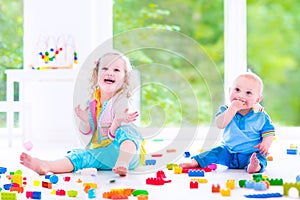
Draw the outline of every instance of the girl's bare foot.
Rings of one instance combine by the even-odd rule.
[[[192,159],[190,163],[182,163],[178,165],[184,169],[185,168],[194,168],[199,167],[199,165],[196,160]]]
[[[26,167],[34,171],[40,175],[44,175],[48,173],[49,171],[48,167],[47,166],[47,161],[41,160],[37,158],[32,157],[28,154],[23,152],[20,156],[20,163]]]
[[[256,153],[253,153],[251,156],[249,165],[248,166],[247,170],[249,174],[258,172],[262,169],[261,168],[258,158],[256,157]]]
[[[127,167],[123,166],[116,166],[111,170],[117,174],[119,174],[121,176],[126,176],[128,171]]]

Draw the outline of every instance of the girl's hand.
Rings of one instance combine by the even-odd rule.
[[[128,108],[126,108],[123,113],[119,113],[115,118],[114,120],[115,122],[116,123],[120,125],[122,123],[130,123],[136,120],[139,115],[137,111],[130,113],[128,113]]]
[[[84,110],[82,109],[81,109],[80,105],[77,105],[75,108],[75,112],[78,118],[83,122],[87,124],[89,123],[88,114],[88,108],[87,106]]]

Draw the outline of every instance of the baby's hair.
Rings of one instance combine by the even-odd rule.
[[[130,62],[129,58],[120,52],[115,50],[112,51],[107,53],[103,55],[96,61],[95,65],[97,65],[93,68],[92,75],[90,81],[91,86],[91,90],[94,91],[98,88],[98,73],[102,63],[103,58],[104,58],[107,56],[114,56],[113,60],[110,62],[114,62],[116,59],[120,59],[121,58],[125,63],[125,87],[129,84],[128,81],[128,73],[132,70],[132,66]],[[124,87],[123,89],[125,89]]]
[[[263,92],[263,86],[264,88],[263,83],[263,82],[261,78],[256,74],[252,72],[244,72],[246,73],[242,73],[237,76],[234,80],[237,80],[237,78],[244,77],[249,78],[257,82],[258,84],[259,82],[260,88],[260,94],[264,93]]]

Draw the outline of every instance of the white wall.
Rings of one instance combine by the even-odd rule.
[[[93,50],[104,42],[112,37],[112,0],[23,0],[24,4],[24,69],[28,69],[28,66],[37,63],[38,56],[37,43],[41,36],[51,36],[55,38],[61,35],[72,36],[76,45],[76,49],[78,57],[78,64],[77,68],[80,68],[82,64]],[[25,88],[26,101],[30,103],[31,107],[30,115],[32,120],[31,126],[32,130],[31,134],[27,137],[35,139],[38,134],[44,140],[63,140],[71,136],[74,128],[73,117],[73,91],[74,81],[66,80],[53,80],[51,81],[41,81],[28,83]]]

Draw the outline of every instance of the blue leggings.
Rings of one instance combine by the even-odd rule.
[[[222,146],[218,146],[208,151],[204,152],[192,157],[192,159],[195,159],[201,167],[207,167],[208,165],[213,163],[227,166],[230,169],[247,169],[248,165],[250,162],[250,158],[252,154],[252,153],[248,154],[236,153],[230,153],[226,147]],[[265,156],[263,156],[258,152],[256,152],[256,155],[260,163],[261,167],[260,173],[261,171],[262,173],[267,165],[267,160]]]
[[[140,147],[143,140],[141,136],[134,127],[125,125],[118,128],[116,132],[114,141],[106,147],[102,147],[94,149],[74,149],[65,156],[70,160],[74,167],[74,171],[76,171],[85,168],[95,168],[99,170],[111,170],[114,166],[118,158],[120,150],[120,146],[123,141],[127,140],[131,140],[136,144],[137,150],[129,164],[129,169],[133,169],[139,166],[140,162]]]

